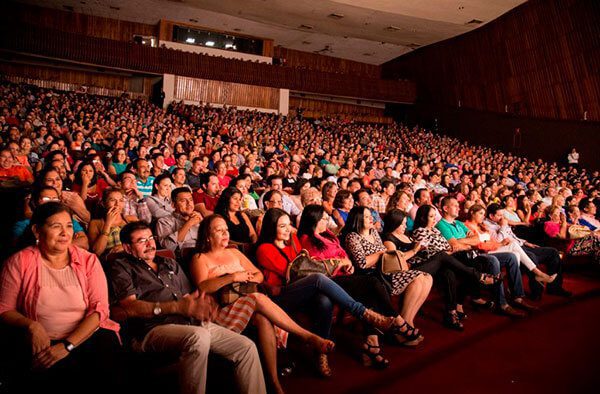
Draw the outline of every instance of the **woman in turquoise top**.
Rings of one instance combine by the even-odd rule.
[[[125,170],[128,164],[127,161],[127,155],[125,149],[120,148],[113,153],[112,160],[109,166],[108,170],[109,174],[113,179],[117,179],[120,174]]]
[[[29,228],[30,223],[30,219],[26,218],[17,222],[13,225],[12,232],[13,245],[20,248],[32,245],[35,243],[35,239],[33,238],[33,234]],[[29,204],[33,212],[38,206],[51,201],[60,201],[59,195],[56,189],[50,186],[41,186],[33,190],[29,203]],[[72,218],[73,226],[73,244],[87,250],[89,247],[88,239],[84,229],[78,221]]]
[[[414,222],[412,218],[408,215],[410,205],[412,201],[412,197],[404,190],[400,189],[395,192],[390,198],[386,207],[386,215],[390,212],[394,210],[398,210],[402,212],[406,215],[406,231],[411,232],[414,227]]]

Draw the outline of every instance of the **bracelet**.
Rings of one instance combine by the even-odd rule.
[[[101,234],[101,235],[108,236],[106,237],[110,236],[110,232],[106,232],[102,231]]]

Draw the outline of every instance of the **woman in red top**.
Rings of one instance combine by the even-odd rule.
[[[96,204],[101,200],[103,192],[109,185],[104,179],[98,176],[96,169],[93,163],[89,161],[86,161],[80,164],[76,172],[73,187],[73,191],[78,192],[90,211],[92,211]]]
[[[285,274],[289,263],[294,260],[301,249],[298,238],[292,233],[290,218],[286,212],[277,208],[271,208],[265,213],[261,233],[258,241],[257,260],[263,270],[265,282],[269,287],[273,300],[289,313],[298,310],[313,312],[315,325],[313,332],[323,338],[329,338],[332,321],[333,303],[337,304],[344,310],[381,330],[389,330],[395,323],[395,319],[391,317],[386,317],[372,310],[368,309],[361,303],[356,301],[331,279],[322,274],[313,274],[299,279],[289,284],[285,284]],[[320,373],[324,376],[331,376],[331,372],[326,354],[318,354],[318,365]]]

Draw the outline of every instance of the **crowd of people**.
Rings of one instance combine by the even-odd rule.
[[[568,298],[571,294],[563,285],[563,266],[569,255],[586,257],[600,264],[599,173],[516,156],[403,125],[361,124],[333,119],[306,120],[227,107],[192,106],[174,102],[165,111],[142,99],[114,98],[47,90],[32,86],[1,83],[0,88],[0,189],[27,191],[11,233],[12,256],[3,263],[0,279],[0,322],[24,338],[11,361],[18,392],[80,378],[99,391],[113,390],[127,378],[114,373],[122,350],[179,354],[179,390],[183,393],[205,392],[209,352],[233,361],[233,373],[240,393],[284,392],[277,369],[278,350],[300,343],[298,351],[309,354],[320,377],[337,374],[327,355],[334,347],[334,306],[362,324],[364,338],[359,352],[365,367],[384,369],[392,362],[383,355],[383,337],[401,346],[419,346],[428,334],[420,331],[418,312],[435,286],[445,300],[439,323],[452,330],[464,330],[468,308],[488,309],[515,319],[527,317],[545,293]],[[318,261],[334,261],[337,269],[330,273],[314,273],[291,281],[288,267],[305,254]],[[382,257],[394,251],[408,268],[388,274],[381,272]],[[303,315],[308,324],[296,323]]]

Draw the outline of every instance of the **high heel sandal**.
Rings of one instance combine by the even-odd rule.
[[[455,311],[448,311],[444,318],[444,325],[449,328],[452,329],[459,331],[463,331],[464,327],[460,320],[460,319],[457,312]]]
[[[327,354],[319,354],[317,358],[317,367],[319,375],[324,378],[330,378],[332,375],[332,371],[329,365],[328,358]]]
[[[384,316],[370,309],[366,309],[362,316],[362,320],[363,320],[372,326],[382,334],[390,329],[394,323],[395,317],[390,317]]]
[[[398,342],[406,346],[415,346],[422,342],[424,338],[420,333],[418,329],[411,326],[408,322],[404,321],[403,325],[395,325],[391,328],[394,335]]]
[[[313,348],[316,352],[321,353],[328,353],[332,351],[335,346],[334,342],[330,340],[322,338],[316,335],[308,338],[307,345]]]
[[[384,357],[381,351],[381,347],[378,345],[372,345],[367,342],[364,342],[362,352],[362,362],[365,367],[372,367],[379,370],[383,370],[389,366],[389,360]],[[372,352],[371,349],[379,349],[376,353]]]

